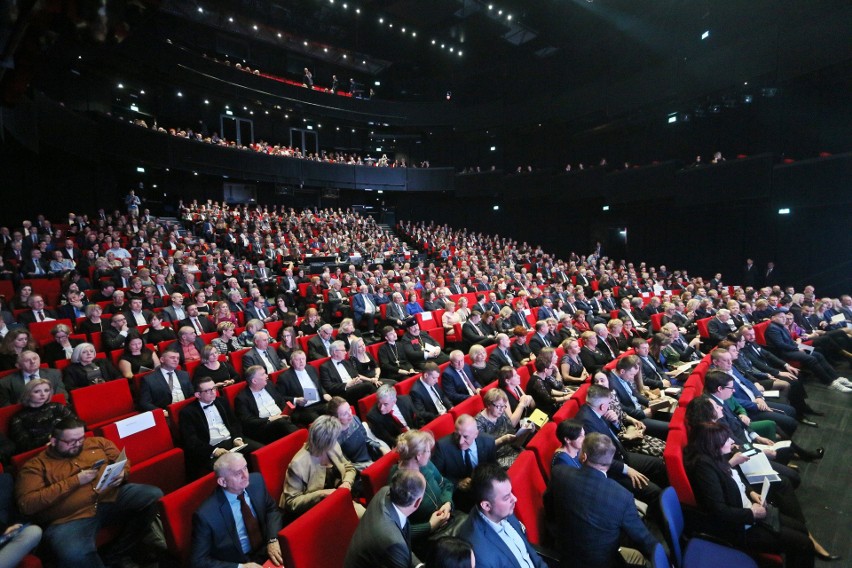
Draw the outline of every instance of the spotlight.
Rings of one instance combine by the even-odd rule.
[[[257,25],[253,25],[252,27],[254,31],[258,31],[258,27]]]
[[[182,92],[178,91],[177,93],[177,97],[183,97],[183,96]]]
[[[197,9],[199,13],[203,13],[204,11],[202,7],[200,5]]]
[[[233,17],[229,17],[228,20],[231,23],[235,22],[234,21]]]
[[[117,86],[118,89],[123,89],[124,87],[122,83],[118,83]]]
[[[207,99],[205,99],[204,102],[204,104],[209,104],[209,100]]]
[[[710,32],[709,30],[702,32],[701,39],[704,40],[710,37]]]

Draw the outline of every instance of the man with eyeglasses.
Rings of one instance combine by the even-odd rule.
[[[140,553],[149,553],[155,549],[164,550],[162,535],[151,526],[156,517],[156,503],[164,494],[155,486],[125,483],[131,464],[125,464],[123,473],[113,483],[99,490],[95,490],[105,463],[115,462],[120,453],[113,443],[102,437],[85,437],[85,424],[77,418],[66,418],[56,424],[46,449],[24,465],[18,474],[16,493],[19,510],[44,528],[44,539],[57,557],[59,566],[81,566],[101,568],[107,565],[132,565],[133,559],[143,560]],[[109,557],[99,557],[95,539],[98,531],[105,526],[124,527],[121,537],[109,548]]]

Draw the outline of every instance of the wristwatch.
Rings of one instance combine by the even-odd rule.
[[[276,543],[278,542],[277,538],[272,538],[267,541],[267,544],[271,544]]]

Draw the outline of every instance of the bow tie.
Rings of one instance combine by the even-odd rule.
[[[205,410],[211,407],[215,406],[215,403],[211,403],[206,405],[202,404],[202,410]]]

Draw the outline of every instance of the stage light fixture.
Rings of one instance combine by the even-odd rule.
[[[708,30],[707,30],[702,33],[701,38],[703,40],[707,39],[710,35],[710,31]]]

